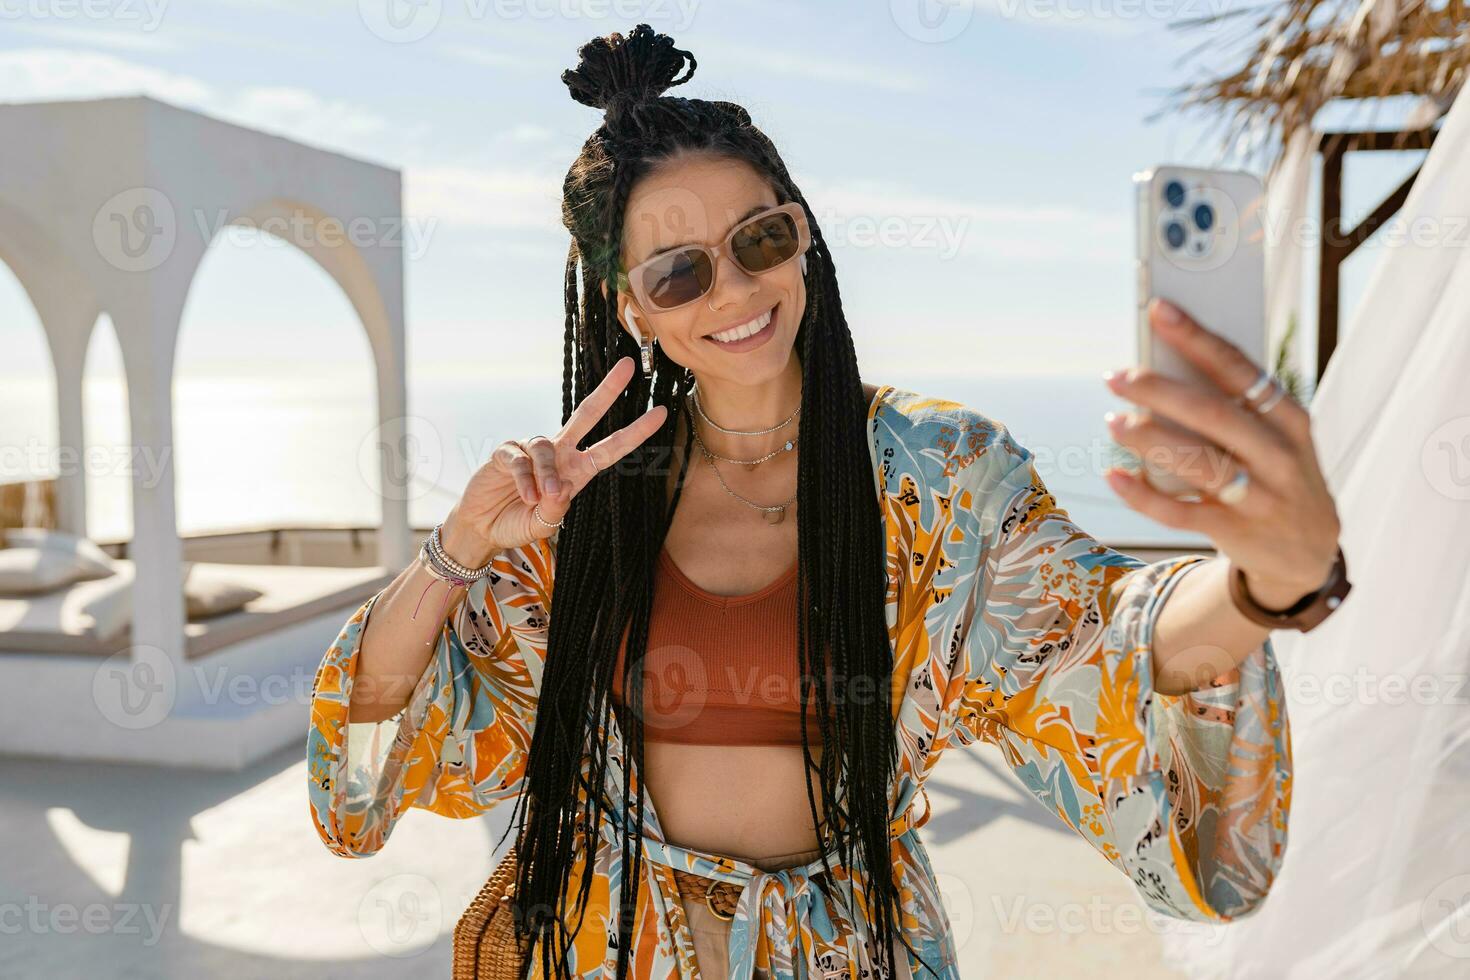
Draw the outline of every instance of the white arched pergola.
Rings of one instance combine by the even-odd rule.
[[[300,247],[336,281],[363,322],[375,363],[381,444],[401,446],[406,408],[401,176],[397,171],[228,123],[145,96],[87,101],[0,105],[0,257],[12,270],[37,310],[54,364],[63,462],[85,458],[81,388],[87,344],[101,313],[110,315],[124,359],[133,452],[144,446],[161,462],[161,480],[150,482],[150,467],[133,466],[133,536],[127,553],[136,566],[132,643],[161,651],[181,671],[185,660],[182,548],[176,525],[173,455],[172,378],[181,315],[192,280],[213,236],[227,223],[261,226]],[[413,548],[404,495],[383,493],[378,564],[397,569],[411,560]],[[57,485],[59,526],[85,536],[85,482],[80,466],[64,465]],[[379,475],[383,488],[392,485],[393,459],[382,452]]]

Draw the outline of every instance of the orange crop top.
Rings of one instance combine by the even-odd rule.
[[[648,742],[738,745],[801,745],[800,722],[801,710],[796,643],[796,563],[768,586],[743,596],[718,596],[695,585],[675,564],[665,548],[659,553],[647,648],[643,663],[644,739]],[[613,680],[612,700],[620,711],[625,707],[623,685],[628,631],[625,627]],[[814,752],[822,744],[814,694],[807,710],[807,739]]]

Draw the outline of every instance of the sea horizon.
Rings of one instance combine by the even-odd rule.
[[[381,524],[373,437],[377,419],[372,379],[327,383],[288,375],[283,378],[190,376],[175,383],[175,470],[178,529],[183,534],[274,524]],[[1130,407],[1106,389],[1099,375],[1000,375],[897,372],[874,381],[962,403],[1001,423],[1036,456],[1039,473],[1058,502],[1083,530],[1108,543],[1209,546],[1200,536],[1167,528],[1129,509],[1100,476],[1114,450],[1101,415]],[[501,378],[484,387],[417,377],[410,380],[408,413],[414,476],[405,484],[411,524],[425,528],[443,519],[473,472],[504,438],[554,432],[560,426],[561,383],[559,374],[546,380],[527,376]],[[162,470],[159,454],[128,451],[126,390],[118,378],[99,378],[85,383],[89,537],[103,542],[131,537],[131,467],[154,479]],[[49,385],[31,378],[0,383],[0,483],[56,474],[55,425]]]

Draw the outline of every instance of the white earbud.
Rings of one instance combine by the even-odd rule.
[[[802,274],[805,275],[807,268],[807,260],[804,252],[798,259],[800,269]]]
[[[637,315],[633,309],[630,308],[626,311],[629,327],[634,337],[636,343],[641,347],[643,340],[642,334],[637,325]]]

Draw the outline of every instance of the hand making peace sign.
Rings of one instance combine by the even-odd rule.
[[[475,541],[485,556],[553,535],[575,497],[591,480],[644,442],[664,424],[668,410],[662,405],[654,406],[636,420],[584,450],[577,445],[612,406],[633,375],[633,358],[625,356],[617,361],[599,385],[574,410],[564,427],[552,437],[541,435],[502,442],[469,481],[464,492],[445,521],[443,531],[446,548],[457,561],[482,557],[476,555],[456,556],[451,541]]]

